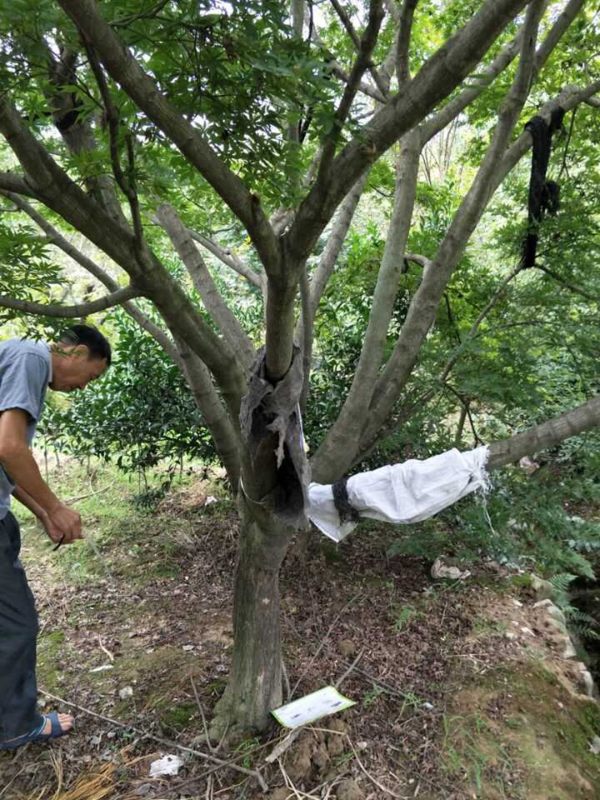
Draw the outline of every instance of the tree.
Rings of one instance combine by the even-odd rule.
[[[32,235],[15,242],[15,226],[5,232],[18,258],[3,258],[15,272],[3,279],[0,306],[18,313],[77,318],[120,305],[156,340],[184,374],[239,500],[241,531],[235,593],[233,662],[228,687],[218,706],[214,730],[230,722],[242,728],[262,728],[281,697],[278,573],[293,533],[304,526],[309,465],[301,443],[301,415],[309,401],[315,318],[360,200],[380,165],[392,176],[393,196],[388,232],[376,274],[362,348],[341,409],[310,460],[313,480],[334,482],[361,461],[391,429],[405,422],[437,393],[431,386],[418,396],[406,394],[451,279],[494,193],[532,146],[531,131],[519,128],[534,109],[546,122],[559,106],[567,113],[587,102],[596,105],[600,81],[591,81],[578,50],[590,40],[591,15],[583,1],[497,0],[440,3],[372,0],[352,13],[336,0],[327,11],[293,0],[289,9],[272,0],[222,6],[209,2],[59,0],[3,2],[1,131],[8,146],[0,186],[9,208],[29,217],[52,243],[109,290],[106,296],[70,305],[51,303],[45,288],[54,264],[42,247],[28,256]],[[423,151],[436,136],[447,136],[469,113],[481,148],[470,186],[428,255],[408,251]],[[596,397],[555,421],[491,447],[492,468],[599,424],[600,399]],[[251,295],[264,301],[264,348],[258,350],[205,261],[206,252],[244,279]],[[486,304],[458,349],[449,348],[436,384],[443,387],[463,352],[503,293],[490,288]],[[400,326],[391,325],[407,264],[419,268]],[[548,68],[553,53],[560,53],[563,76]],[[324,233],[327,243],[314,263]],[[81,234],[79,247],[68,230]],[[524,273],[520,266],[505,281]]]

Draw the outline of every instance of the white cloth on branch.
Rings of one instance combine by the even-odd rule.
[[[347,480],[348,498],[351,506],[363,517],[399,524],[410,524],[429,518],[477,489],[485,489],[489,483],[485,466],[488,458],[488,448],[484,446],[462,453],[455,448],[424,460],[411,459],[405,462],[354,475]],[[324,534],[336,541],[340,541],[356,527],[357,523],[353,521],[341,522],[334,502],[332,486],[314,483],[309,484],[309,498],[308,517]]]

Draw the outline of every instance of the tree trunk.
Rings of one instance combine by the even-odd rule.
[[[238,562],[236,570],[234,600],[234,652],[228,685],[215,710],[210,732],[211,738],[218,740],[227,732],[228,738],[254,731],[264,730],[269,723],[271,710],[282,704],[279,571],[294,530],[286,526],[258,504],[253,502],[240,493],[240,540]]]

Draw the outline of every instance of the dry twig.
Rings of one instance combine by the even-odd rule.
[[[263,791],[268,791],[268,786],[263,777],[258,771],[249,769],[238,765],[233,761],[227,761],[203,752],[154,735],[130,725],[98,713],[54,695],[42,689],[38,689],[41,694],[57,702],[76,709],[84,713],[126,730],[131,730],[143,739],[149,739],[168,748],[173,748],[190,754],[218,765],[215,769],[229,768],[255,778]]]

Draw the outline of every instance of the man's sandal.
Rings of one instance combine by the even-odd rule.
[[[32,742],[37,743],[41,743],[46,742],[51,739],[59,738],[69,733],[70,729],[65,731],[61,726],[57,712],[52,712],[43,716],[40,726],[31,732],[5,742],[0,742],[0,751],[7,750],[14,750]],[[48,719],[52,725],[49,733],[42,733]]]

